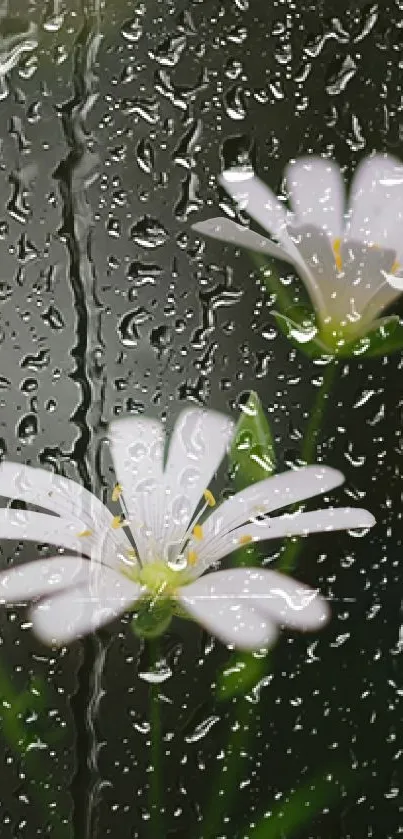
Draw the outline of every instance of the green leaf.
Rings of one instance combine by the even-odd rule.
[[[354,772],[347,766],[336,766],[311,779],[305,784],[290,792],[287,797],[274,805],[270,814],[264,816],[260,822],[248,835],[252,839],[290,839],[316,816],[337,803],[345,793],[345,789],[351,790],[363,781],[364,773]]]
[[[343,357],[374,357],[385,356],[403,349],[403,324],[397,315],[384,318],[375,322],[370,330],[363,336],[347,344],[340,350],[338,354]]]
[[[270,427],[258,395],[252,391],[246,404],[242,406],[242,414],[237,424],[229,454],[230,463],[233,471],[237,489],[242,489],[249,485],[271,476],[275,467],[275,461],[274,442]]]
[[[263,677],[267,668],[267,658],[252,652],[237,652],[232,655],[226,666],[219,674],[217,682],[217,696],[220,701],[227,701],[236,696],[244,695],[248,694]]]
[[[320,340],[318,328],[315,321],[313,312],[305,307],[301,306],[292,306],[285,314],[272,309],[272,314],[278,327],[293,345],[297,348],[309,358],[316,358],[331,357],[334,353],[330,347]]]

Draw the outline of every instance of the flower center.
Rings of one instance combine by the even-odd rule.
[[[148,563],[141,567],[137,565],[129,566],[125,566],[122,570],[125,575],[135,582],[147,588],[149,594],[155,597],[160,597],[169,598],[174,596],[178,587],[184,586],[192,580],[187,570],[174,570],[161,560],[156,562]]]

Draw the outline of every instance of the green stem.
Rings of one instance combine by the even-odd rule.
[[[152,769],[150,778],[149,795],[150,825],[150,839],[164,839],[163,816],[163,786],[162,781],[163,771],[162,748],[162,728],[160,708],[159,689],[159,685],[151,682],[149,695],[150,701],[150,740]],[[151,661],[151,666],[155,666],[159,660],[160,656],[160,649],[158,640],[154,639],[149,641],[149,645]]]
[[[239,793],[239,782],[242,774],[243,764],[241,757],[242,753],[248,751],[247,747],[250,739],[250,727],[253,722],[254,716],[251,712],[251,705],[244,697],[236,702],[234,714],[232,720],[231,731],[225,754],[225,761],[221,762],[212,786],[213,794],[203,820],[203,839],[215,839],[220,833],[223,817],[231,811],[231,806],[235,798]]]
[[[321,386],[317,393],[304,436],[301,451],[301,459],[307,464],[312,463],[316,456],[318,440],[324,416],[328,403],[329,395],[334,381],[337,368],[337,363],[333,361],[325,368]],[[292,572],[295,568],[297,560],[303,544],[302,539],[295,539],[293,540],[288,540],[285,550],[277,566],[278,570],[287,573]]]
[[[332,361],[325,368],[321,386],[319,387],[304,437],[301,452],[301,458],[307,464],[312,463],[316,456],[318,439],[328,401],[329,396],[335,377],[337,366],[336,362]]]

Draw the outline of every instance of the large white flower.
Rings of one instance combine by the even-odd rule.
[[[248,215],[274,238],[274,242],[226,218],[216,218],[193,225],[193,229],[205,235],[284,260],[292,264],[303,280],[317,315],[321,337],[326,344],[336,346],[359,337],[378,324],[379,314],[398,297],[403,288],[403,165],[391,156],[376,155],[365,159],[359,166],[352,183],[349,203],[346,208],[344,182],[338,166],[332,161],[309,155],[289,164],[284,176],[291,209],[287,208],[251,170],[233,169],[225,171],[219,180],[228,193]]]
[[[196,620],[226,643],[247,649],[270,645],[280,624],[302,629],[315,628],[325,621],[329,610],[316,592],[280,573],[258,568],[239,568],[203,573],[219,560],[249,542],[341,529],[371,527],[375,520],[368,511],[356,508],[327,509],[272,517],[270,513],[327,491],[344,481],[340,472],[321,466],[306,467],[264,480],[229,498],[203,520],[206,511],[216,505],[212,494],[207,488],[228,447],[234,425],[222,414],[192,408],[184,410],[176,423],[164,467],[165,434],[160,422],[143,418],[129,418],[116,421],[110,427],[109,438],[118,483],[112,491],[112,501],[120,500],[124,513],[116,516],[97,498],[74,481],[43,470],[5,461],[0,468],[0,495],[50,510],[53,515],[11,507],[0,510],[0,538],[31,541],[56,545],[80,555],[60,555],[12,567],[0,573],[0,601],[8,603],[40,598],[31,608],[32,627],[44,642],[62,644],[92,631],[128,609],[135,611],[135,621],[164,621],[172,616],[171,604]]]

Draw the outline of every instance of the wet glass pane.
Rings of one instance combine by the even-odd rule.
[[[401,137],[401,0],[385,3],[176,0],[71,0],[40,3],[2,0],[0,7],[1,208],[0,219],[1,464],[0,469],[0,645],[1,839],[47,836],[59,839],[293,839],[393,839],[403,833],[401,785],[401,428],[403,179]]]

